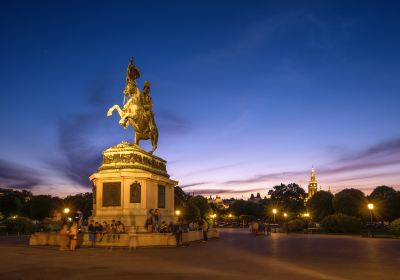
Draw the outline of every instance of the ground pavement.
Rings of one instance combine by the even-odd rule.
[[[12,239],[0,238],[0,279],[106,279],[110,280],[131,279],[285,279],[329,279],[333,280],[354,279],[399,279],[400,265],[400,240],[363,238],[359,237],[316,235],[292,234],[274,234],[270,237],[253,236],[247,230],[233,229],[226,229],[221,231],[221,238],[212,240],[207,243],[198,242],[186,247],[174,248],[151,248],[132,251],[125,249],[116,249],[109,251],[103,248],[93,249],[79,249],[75,252],[58,251],[56,247],[29,247]]]

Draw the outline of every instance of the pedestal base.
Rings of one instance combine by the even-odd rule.
[[[174,188],[178,183],[170,179],[166,171],[166,162],[163,160],[144,151],[140,147],[124,142],[103,152],[103,163],[98,172],[90,176],[93,186],[93,192],[94,202],[92,219],[99,222],[105,221],[110,224],[112,220],[123,222],[126,227],[136,226],[138,231],[146,231],[145,225],[151,209],[158,209],[160,216],[160,222],[165,221],[168,223],[174,219]]]

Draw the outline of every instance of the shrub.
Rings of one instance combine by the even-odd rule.
[[[31,219],[24,217],[20,217],[12,218],[12,217],[5,220],[5,224],[7,228],[8,233],[14,234],[19,233],[32,233],[33,231],[34,226]]]
[[[353,216],[351,216],[344,214],[333,214],[335,215],[330,215],[325,217],[322,221],[322,227],[323,227],[325,231],[333,233],[359,233],[361,229],[361,223],[359,219]]]
[[[44,231],[49,232],[56,232],[60,231],[63,223],[62,221],[53,221],[53,220],[49,218],[45,218],[42,222],[44,230]]]
[[[398,236],[400,235],[400,218],[397,219],[391,222],[389,227],[391,232],[395,235]]]
[[[306,226],[306,222],[304,220],[300,219],[295,219],[287,222],[286,227],[287,232],[298,232],[304,230],[304,229]]]

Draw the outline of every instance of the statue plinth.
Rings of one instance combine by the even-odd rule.
[[[123,142],[108,149],[103,152],[103,161],[97,173],[92,174],[89,178],[92,182],[94,198],[92,219],[101,222],[106,221],[109,223],[113,220],[119,220],[127,226],[136,226],[140,232],[145,230],[145,223],[150,209],[159,209],[161,216],[161,221],[171,222],[174,217],[174,188],[178,182],[170,179],[166,169],[166,161],[143,150],[137,145],[126,142]]]

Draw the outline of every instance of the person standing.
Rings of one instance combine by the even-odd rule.
[[[61,251],[68,250],[69,234],[69,232],[67,224],[63,224],[61,229],[59,233],[60,235],[60,248],[59,248]]]
[[[204,218],[202,221],[203,240],[203,242],[207,242],[208,240],[208,231],[209,227],[208,223]]]
[[[78,235],[78,227],[76,222],[74,222],[71,227],[69,232],[70,240],[70,250],[75,252],[77,243]]]
[[[183,230],[182,228],[182,224],[181,220],[178,220],[176,224],[174,225],[173,232],[176,238],[176,241],[177,247],[181,246],[183,242],[182,241],[182,234]]]
[[[93,248],[95,247],[96,237],[96,231],[95,224],[93,220],[91,220],[89,226],[88,225],[89,240],[91,244],[92,249]]]
[[[132,225],[129,230],[129,250],[131,251],[133,247],[134,249],[135,250],[136,250],[138,242],[137,237],[136,227],[133,225]]]

